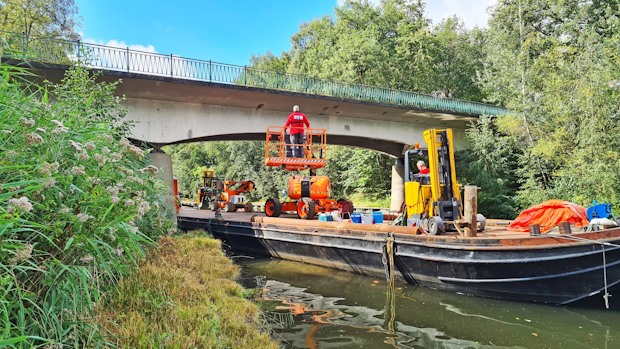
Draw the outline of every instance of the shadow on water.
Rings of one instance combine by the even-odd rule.
[[[242,284],[248,288],[256,288],[256,300],[263,310],[272,332],[282,343],[284,348],[520,348],[620,348],[620,304],[615,304],[612,296],[612,310],[601,309],[602,299],[596,299],[598,310],[586,301],[571,308],[491,300],[431,290],[398,282],[392,291],[386,281],[301,263],[275,259],[242,259],[235,260],[242,268]]]

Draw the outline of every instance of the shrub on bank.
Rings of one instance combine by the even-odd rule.
[[[158,169],[150,165],[143,149],[136,147],[125,138],[129,125],[121,122],[124,112],[119,99],[113,95],[115,84],[98,84],[85,68],[73,67],[60,85],[40,87],[25,82],[24,72],[8,66],[0,67],[0,346],[61,348],[66,347],[105,347],[109,344],[102,341],[99,327],[92,320],[95,306],[104,292],[130,271],[145,255],[145,248],[173,227],[166,201],[160,196],[167,191],[155,175]]]

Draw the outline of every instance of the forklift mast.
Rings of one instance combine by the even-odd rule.
[[[461,200],[460,189],[456,179],[452,129],[446,129],[441,130],[433,129],[429,129],[424,132],[424,138],[428,147],[428,158],[430,174],[430,181],[433,205],[430,209],[429,216],[438,216],[444,220],[451,221],[459,219],[461,215]]]

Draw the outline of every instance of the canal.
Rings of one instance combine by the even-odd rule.
[[[620,288],[612,290],[611,309],[605,311],[601,296],[571,307],[548,306],[492,300],[437,291],[397,282],[392,292],[384,280],[291,261],[258,257],[232,256],[242,268],[241,283],[247,288],[255,289],[255,300],[263,310],[265,320],[273,334],[286,348],[540,348],[620,348]]]

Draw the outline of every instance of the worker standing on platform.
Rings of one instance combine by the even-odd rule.
[[[304,126],[309,129],[310,125],[309,122],[305,114],[301,113],[298,105],[293,106],[293,113],[290,114],[285,125],[286,128],[290,128],[290,144],[292,144],[292,156],[299,158],[303,157],[303,146],[301,146],[304,142]]]

